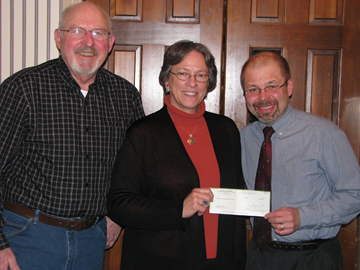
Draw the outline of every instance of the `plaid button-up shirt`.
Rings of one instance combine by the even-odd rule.
[[[110,178],[114,160],[121,145],[127,129],[132,122],[144,116],[140,95],[136,88],[126,80],[102,68],[98,70],[95,82],[90,86],[86,98],[81,93],[80,88],[71,75],[61,56],[59,58],[31,68],[24,69],[5,80],[0,87],[0,246],[0,250],[8,247],[8,243],[2,231],[3,223],[2,215],[3,209],[2,199],[42,211],[48,214],[66,218],[71,217],[91,218],[106,213],[106,197],[110,184]]]

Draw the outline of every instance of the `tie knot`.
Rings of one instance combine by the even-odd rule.
[[[273,128],[270,126],[266,127],[263,129],[263,131],[265,140],[269,140],[274,132],[275,132]]]

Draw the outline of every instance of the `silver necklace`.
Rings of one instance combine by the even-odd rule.
[[[171,117],[185,132],[189,135],[189,139],[186,142],[190,145],[194,144],[194,145],[196,144],[196,140],[192,137],[196,130],[199,124],[199,123],[197,124],[195,128],[191,134],[186,131],[173,117]]]

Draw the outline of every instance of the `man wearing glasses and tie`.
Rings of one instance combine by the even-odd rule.
[[[244,178],[248,189],[271,191],[271,211],[262,218],[252,218],[253,239],[249,242],[247,270],[278,269],[342,269],[343,263],[341,247],[336,237],[342,224],[348,223],[360,213],[360,174],[359,165],[351,147],[343,131],[329,120],[295,109],[290,104],[290,98],[293,92],[293,83],[287,61],[277,53],[263,52],[253,56],[244,64],[241,74],[241,82],[248,110],[259,120],[241,129],[242,157]]]

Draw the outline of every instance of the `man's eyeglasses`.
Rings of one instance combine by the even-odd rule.
[[[284,84],[280,85],[270,85],[263,88],[254,87],[246,90],[244,90],[244,96],[252,97],[255,96],[259,95],[261,92],[261,90],[263,90],[267,93],[275,92],[276,91],[283,87],[286,83],[287,85],[288,80],[286,80]]]
[[[59,31],[67,31],[72,39],[80,39],[84,37],[88,33],[86,32],[90,32],[94,40],[106,40],[108,39],[110,34],[107,30],[103,29],[99,29],[87,30],[83,28],[79,27],[74,27],[70,28],[68,30],[62,29]]]
[[[181,72],[175,73],[171,71],[169,72],[173,74],[178,78],[178,79],[183,81],[187,81],[192,77],[190,76],[194,76],[196,81],[201,82],[203,83],[208,81],[209,79],[209,75],[200,73],[198,74],[192,75],[188,73],[184,72]]]

